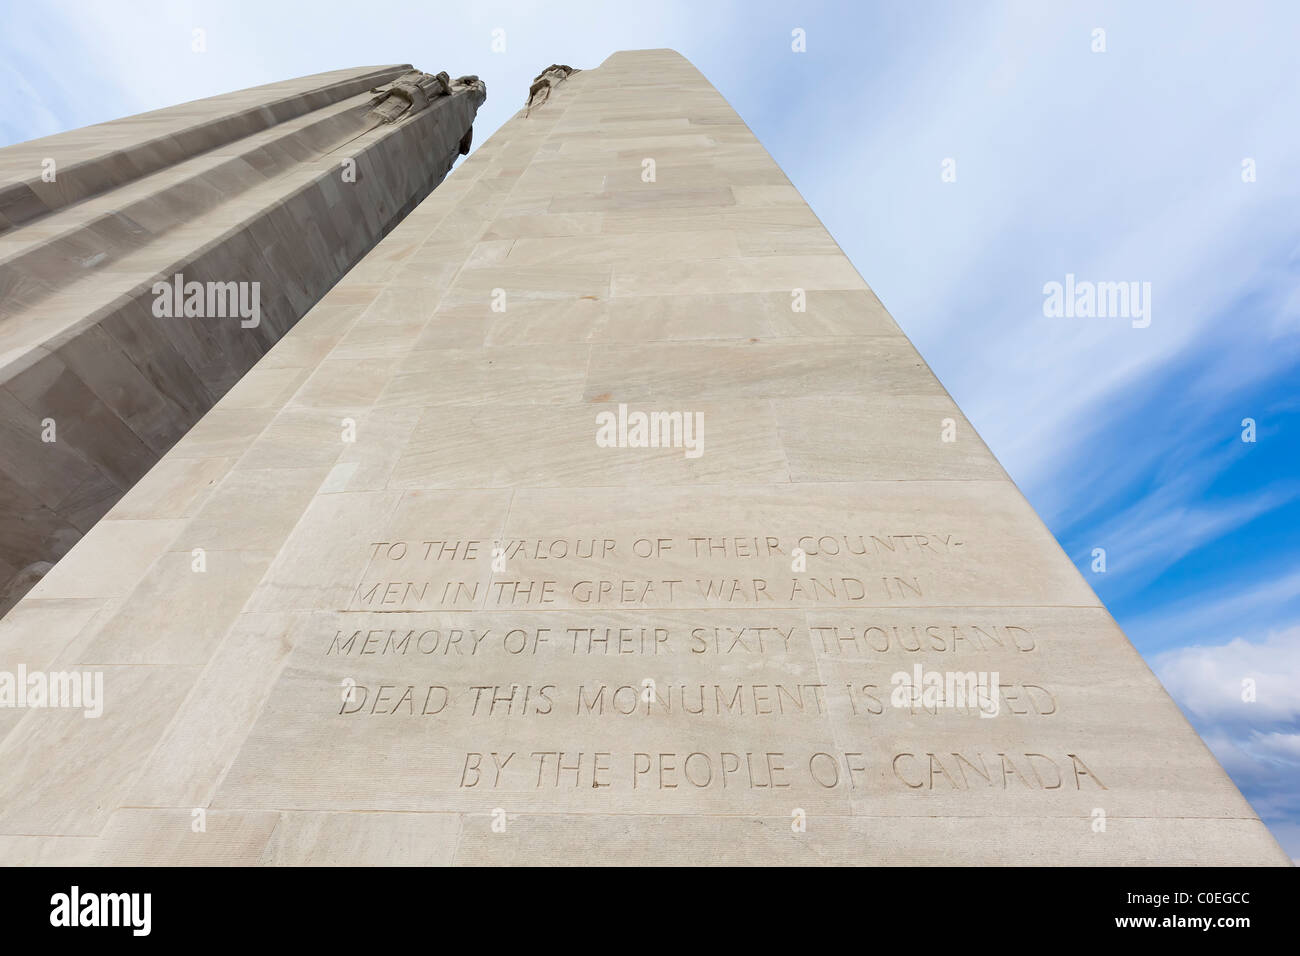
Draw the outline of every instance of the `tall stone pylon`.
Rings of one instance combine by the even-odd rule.
[[[618,52],[596,69],[548,68],[528,92],[527,103],[314,307],[0,623],[0,668],[86,676],[89,705],[0,711],[0,855],[6,862],[197,863],[844,863],[1285,863],[1283,853],[859,274],[724,98],[676,52]]]
[[[216,96],[0,149],[0,614],[14,604],[342,276],[438,184],[470,142],[473,119],[487,92],[477,77],[448,78],[399,65],[334,71]]]

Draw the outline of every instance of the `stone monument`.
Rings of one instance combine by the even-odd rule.
[[[670,50],[615,53],[595,70],[553,66],[537,78],[523,107],[292,326],[0,622],[0,671],[23,672],[67,706],[0,709],[0,860],[10,863],[313,864],[737,864],[1286,863],[1284,854],[862,278],[736,113],[689,62]]]
[[[469,145],[473,118],[486,93],[476,77],[429,76],[404,65],[338,71],[219,96],[0,149],[0,550],[0,613],[7,609],[113,505],[344,274],[430,192]]]

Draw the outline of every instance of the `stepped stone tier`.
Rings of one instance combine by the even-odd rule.
[[[486,92],[476,77],[429,76],[404,65],[337,71],[228,94],[0,149],[0,612],[8,608],[206,413],[330,287],[430,192],[469,145],[471,125]],[[200,312],[242,321],[178,321],[174,314]]]
[[[0,708],[0,861],[154,864],[1286,863],[1278,846],[862,278],[735,112],[691,64],[671,50],[616,53],[594,70],[548,69],[518,112],[293,326],[0,622],[0,670],[102,677],[102,699],[86,690],[82,708]]]

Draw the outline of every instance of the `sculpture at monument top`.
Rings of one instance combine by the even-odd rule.
[[[528,98],[525,105],[525,111],[530,111],[546,102],[553,88],[575,73],[580,71],[567,65],[553,64],[538,74],[530,86]]]
[[[475,75],[463,76],[453,81],[444,70],[434,75],[413,69],[389,83],[370,89],[371,93],[377,94],[367,118],[376,120],[381,123],[392,123],[408,115],[412,115],[426,108],[434,98],[473,89],[485,94],[485,84]]]

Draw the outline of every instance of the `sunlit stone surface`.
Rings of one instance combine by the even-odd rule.
[[[362,864],[807,863],[1286,863],[1284,855],[899,329],[735,111],[683,57],[663,50],[617,53],[594,71],[551,71],[545,90],[466,161],[269,352],[0,624],[0,667],[103,672],[103,716],[88,720],[77,709],[0,710],[0,858],[8,862]]]

